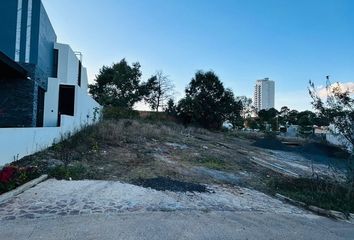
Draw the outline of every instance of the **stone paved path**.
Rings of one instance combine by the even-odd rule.
[[[255,211],[271,213],[294,214],[313,216],[312,214],[296,207],[285,204],[278,200],[259,192],[243,188],[226,188],[219,186],[208,186],[209,193],[202,193],[158,191],[133,185],[118,182],[100,181],[59,181],[50,179],[23,193],[7,202],[0,204],[0,220],[31,219],[35,219],[49,217],[78,215],[99,214],[109,214],[129,212],[166,211],[187,210],[210,211]]]

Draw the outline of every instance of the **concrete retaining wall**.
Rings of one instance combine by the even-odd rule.
[[[71,133],[78,131],[83,127],[94,123],[94,121],[98,121],[98,119],[94,119],[92,116],[84,121],[79,121],[79,119],[72,117],[63,115],[61,118],[61,127],[28,128],[0,128],[0,144],[1,148],[0,155],[0,166],[10,163],[23,157],[34,153],[42,150],[51,146],[55,143],[58,142],[69,135]]]

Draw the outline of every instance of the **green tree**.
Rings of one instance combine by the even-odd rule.
[[[304,136],[308,136],[312,134],[313,132],[313,127],[315,123],[316,115],[316,114],[310,111],[302,111],[297,114],[297,125],[299,125],[299,130],[300,134]]]
[[[281,107],[278,117],[279,119],[279,124],[284,125],[284,126],[287,125],[288,121],[289,114],[290,110],[287,106],[285,106]]]
[[[279,127],[278,120],[278,116],[279,112],[274,108],[271,108],[267,110],[264,109],[259,111],[258,114],[259,119],[261,123],[261,129],[267,129],[266,125],[269,124],[270,124],[273,131],[277,131]]]
[[[100,70],[98,75],[96,76],[95,83],[89,86],[89,91],[93,98],[102,105],[107,106],[111,106],[129,109],[132,109],[135,103],[142,100],[143,96],[148,93],[148,89],[145,83],[141,83],[141,78],[142,74],[139,67],[141,67],[139,63],[134,63],[130,66],[124,58],[118,63],[116,63],[111,66],[103,66]]]
[[[333,84],[329,81],[329,76],[327,76],[327,86],[326,84],[327,95],[325,101],[323,101],[317,92],[314,83],[310,81],[309,93],[313,100],[312,104],[315,110],[319,113],[320,117],[323,117],[329,121],[333,125],[337,132],[351,144],[351,146],[354,146],[354,100],[351,96],[351,92],[347,89],[343,89],[339,83]]]
[[[297,123],[298,119],[298,113],[300,113],[296,110],[291,110],[290,112],[289,110],[288,117],[288,121],[286,121],[290,124],[295,125],[299,124]]]
[[[260,129],[260,122],[259,118],[255,118],[249,117],[247,119],[246,117],[245,123],[246,127],[252,129]]]
[[[264,109],[259,111],[258,113],[258,117],[259,117],[261,121],[265,122],[269,122],[273,119],[278,115],[278,111],[274,108],[271,108],[267,110]]]
[[[176,116],[177,114],[177,107],[173,99],[169,99],[167,103],[167,106],[165,110],[166,113],[171,116]]]
[[[298,113],[297,116],[297,125],[301,126],[302,127],[309,126],[313,126],[315,124],[316,114],[312,112],[307,110],[308,111],[303,111]]]
[[[236,123],[240,117],[241,106],[240,102],[235,99],[234,95],[230,89],[225,89],[222,83],[214,72],[210,71],[208,72],[198,71],[193,78],[186,89],[186,97],[179,102],[177,109],[178,115],[184,123],[193,123],[201,125],[203,127],[211,129],[219,129],[225,121],[229,121],[232,123]]]
[[[181,99],[178,103],[177,108],[176,106],[177,114],[177,115],[181,122],[186,125],[194,122],[195,108],[195,104],[193,100],[190,96],[186,96],[186,97]]]
[[[323,101],[318,93],[313,82],[309,80],[309,93],[313,101],[312,102],[313,107],[317,112],[321,116],[328,120],[332,126],[330,129],[334,135],[338,135],[339,139],[344,139],[343,144],[343,149],[346,150],[350,149],[350,155],[345,163],[347,164],[347,168],[344,172],[347,178],[346,187],[346,192],[342,194],[349,205],[354,201],[352,196],[354,189],[354,100],[352,97],[352,93],[347,89],[343,89],[340,83],[333,84],[332,85],[327,75],[326,89],[327,93]],[[350,212],[348,208],[347,213]],[[338,181],[342,183],[342,180]]]

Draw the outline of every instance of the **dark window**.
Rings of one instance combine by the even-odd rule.
[[[45,90],[40,87],[38,87],[37,107],[37,117],[36,126],[39,127],[43,127],[44,109],[45,94]]]
[[[59,94],[59,118],[60,120],[60,115],[65,115],[74,116],[74,112],[75,96],[75,88],[74,86],[66,85],[60,85]]]
[[[78,84],[81,88],[81,78],[82,64],[80,60],[79,62],[78,77]]]
[[[52,73],[53,78],[57,78],[58,76],[58,61],[59,53],[58,49],[54,49],[54,53],[53,66],[53,75]]]

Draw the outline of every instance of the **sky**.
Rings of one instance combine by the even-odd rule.
[[[307,89],[310,78],[319,87],[324,85],[326,80],[325,76],[330,75],[332,80],[347,83],[354,83],[354,1],[350,0],[73,0],[42,0],[58,37],[58,42],[70,44],[73,50],[83,52],[83,64],[88,68],[89,80],[91,84],[102,65],[110,65],[124,58],[130,63],[138,62],[142,65],[143,80],[146,80],[158,70],[162,70],[176,84],[176,99],[183,97],[185,88],[198,70],[214,70],[226,87],[231,88],[237,96],[245,95],[252,98],[255,81],[267,77],[276,82],[275,108],[285,106],[299,110],[311,109],[310,100]]]

